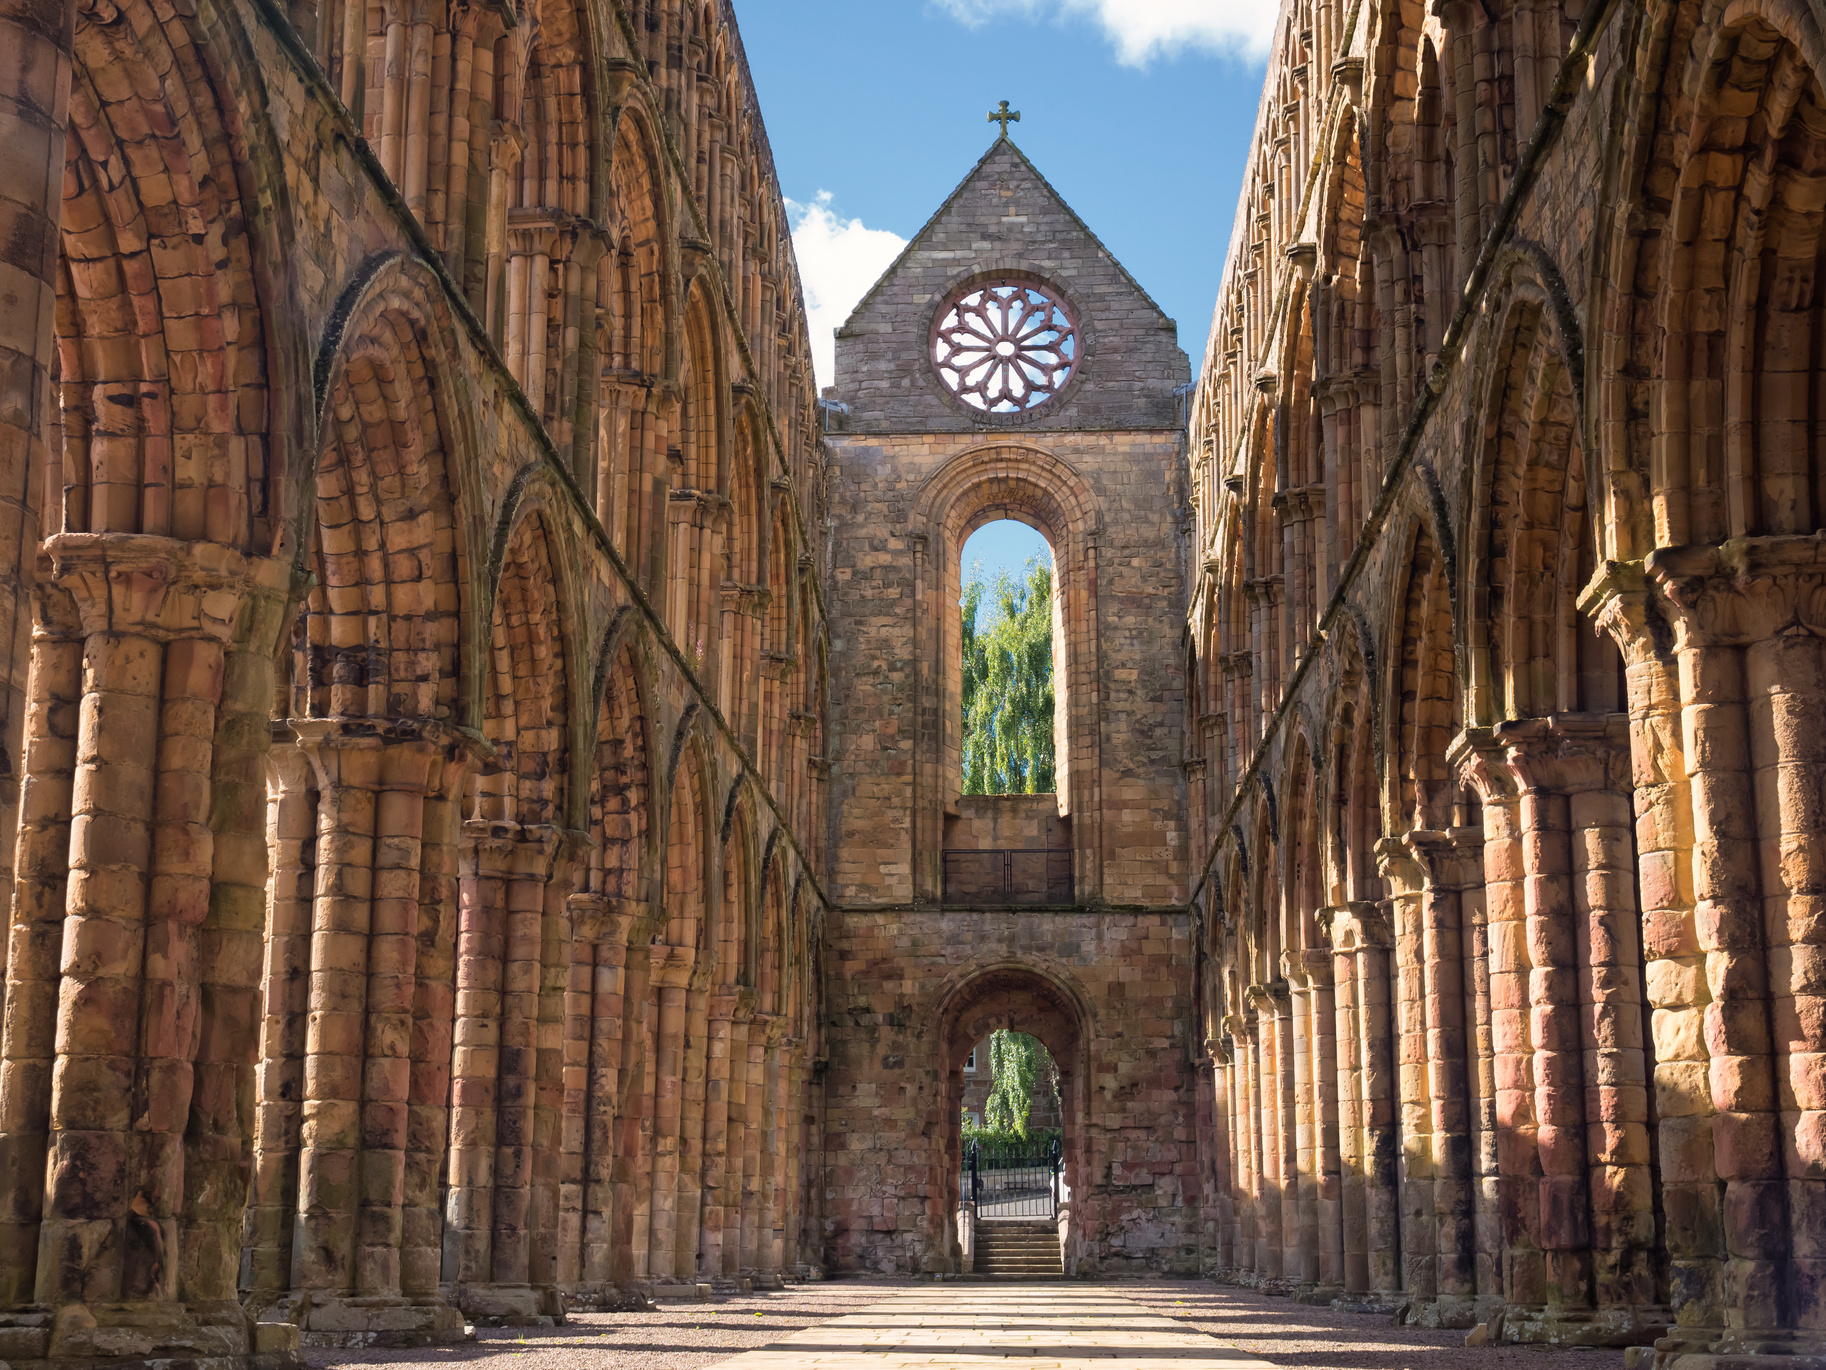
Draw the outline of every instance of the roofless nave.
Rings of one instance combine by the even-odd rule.
[[[0,425],[9,927],[0,1065],[0,1354],[11,1364],[199,1359],[279,1370],[310,1345],[448,1339],[470,1318],[534,1319],[681,1280],[957,1268],[959,1073],[972,1044],[1002,1025],[1040,1036],[1061,1069],[1070,1270],[1200,1272],[1527,1340],[1657,1342],[1660,1370],[1826,1355],[1826,869],[1822,868],[1826,326],[1826,47],[1817,0],[1290,1],[1282,15],[1212,335],[1195,377],[1158,309],[1008,139],[1009,126],[841,331],[836,393],[819,407],[784,213],[732,19],[715,3],[530,0],[525,6],[0,0]],[[962,538],[997,516],[1031,522],[1055,550],[1056,795],[960,796],[956,584]],[[1002,888],[946,884],[959,858],[1002,858]]]

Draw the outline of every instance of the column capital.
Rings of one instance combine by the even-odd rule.
[[[1310,948],[1293,953],[1284,953],[1283,962],[1291,978],[1296,967],[1300,977],[1309,988],[1328,988],[1333,984],[1334,976],[1333,952],[1328,948]]]
[[[1808,534],[1736,539],[1715,545],[1655,549],[1644,561],[1646,578],[1673,608],[1677,648],[1748,645],[1793,629],[1826,634],[1826,540]]]
[[[695,949],[661,943],[651,948],[651,984],[656,988],[688,989],[695,967]]]
[[[599,893],[581,892],[567,896],[566,908],[571,924],[573,937],[580,942],[626,948],[640,915],[640,905],[632,901],[613,898]]]
[[[1369,901],[1352,901],[1321,911],[1321,917],[1329,913],[1333,952],[1352,952],[1372,948],[1385,949],[1393,946],[1393,937],[1386,915],[1376,903]]]
[[[489,130],[489,142],[490,164],[492,168],[505,170],[518,164],[527,144],[527,135],[519,125],[498,119],[491,122]]]
[[[1245,993],[1254,1005],[1258,1013],[1277,1013],[1282,1003],[1291,1003],[1291,993],[1289,983],[1281,978],[1267,982],[1248,986]]]
[[[294,718],[284,724],[301,752],[310,759],[323,788],[354,788],[410,792],[454,798],[476,752],[475,737],[435,720],[343,718]]]
[[[470,819],[463,824],[464,842],[477,873],[492,876],[531,878],[544,882],[552,878],[565,831],[552,825],[531,825],[506,821]]]
[[[1483,829],[1466,826],[1440,830],[1416,829],[1403,834],[1399,840],[1407,855],[1411,870],[1398,861],[1389,859],[1385,873],[1392,880],[1413,884],[1412,873],[1418,871],[1419,881],[1412,889],[1396,890],[1397,894],[1423,893],[1428,891],[1459,890],[1482,882]]]
[[[1495,805],[1514,801],[1517,792],[1515,778],[1506,763],[1501,745],[1497,742],[1494,729],[1487,727],[1469,727],[1462,730],[1446,748],[1446,762],[1460,784],[1475,791],[1484,805]]]
[[[183,640],[243,641],[275,651],[286,609],[302,590],[302,580],[292,563],[269,558],[251,558],[227,545],[125,533],[59,533],[44,540],[42,554],[49,565],[48,582],[66,595],[64,614],[49,613],[57,636],[75,637],[106,633],[140,636],[163,642]]]
[[[1595,621],[1618,645],[1627,664],[1633,665],[1657,656],[1656,631],[1659,627],[1665,635],[1665,623],[1651,617],[1650,594],[1644,561],[1607,561],[1602,563],[1576,600],[1577,609]]]
[[[710,1021],[747,1024],[753,1017],[757,993],[750,987],[738,985],[721,986],[709,1001],[708,1014]]]
[[[1599,789],[1627,790],[1631,785],[1628,719],[1626,714],[1567,714],[1499,723],[1492,731],[1495,741],[1503,750],[1504,760],[1521,789],[1573,793]]]
[[[507,242],[509,253],[516,255],[545,255],[556,266],[569,257],[587,223],[566,211],[541,208],[510,210],[507,227]]]

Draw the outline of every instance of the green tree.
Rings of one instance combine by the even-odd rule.
[[[984,1131],[1026,1137],[1035,1081],[1046,1079],[1056,1093],[1056,1072],[1046,1047],[1031,1035],[1008,1029],[1000,1029],[991,1034],[988,1053],[992,1079],[991,1090],[984,1104]]]
[[[962,605],[963,793],[972,795],[1055,792],[1054,692],[1052,642],[1052,569],[1048,559],[1031,558],[1018,578],[1003,570],[987,583],[975,567],[965,588]]]

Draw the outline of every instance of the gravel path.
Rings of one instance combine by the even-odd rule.
[[[396,1350],[314,1350],[304,1353],[311,1370],[403,1364],[469,1366],[484,1370],[683,1370],[708,1365],[889,1298],[914,1282],[883,1280],[804,1283],[781,1292],[714,1298],[706,1302],[662,1303],[655,1311],[639,1313],[573,1313],[564,1328],[477,1328],[477,1342],[458,1346]]]
[[[1438,1331],[1392,1326],[1389,1317],[1336,1312],[1200,1281],[1116,1283],[1113,1288],[1139,1303],[1181,1319],[1230,1346],[1291,1370],[1549,1370],[1621,1370],[1625,1356],[1621,1349],[1561,1349],[1526,1345],[1464,1346],[1465,1331]]]

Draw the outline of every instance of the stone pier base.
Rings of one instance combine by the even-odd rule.
[[[295,1324],[256,1324],[235,1302],[201,1305],[159,1302],[123,1304],[71,1304],[54,1311],[28,1308],[0,1312],[0,1359],[13,1370],[49,1370],[101,1363],[121,1369],[156,1363],[167,1370],[302,1370],[299,1333]]]
[[[302,1307],[288,1308],[283,1304],[270,1311],[259,1327],[296,1325],[302,1346],[315,1349],[358,1348],[410,1348],[473,1341],[475,1332],[463,1312],[447,1303],[409,1301],[401,1299],[353,1297],[315,1300]]]

